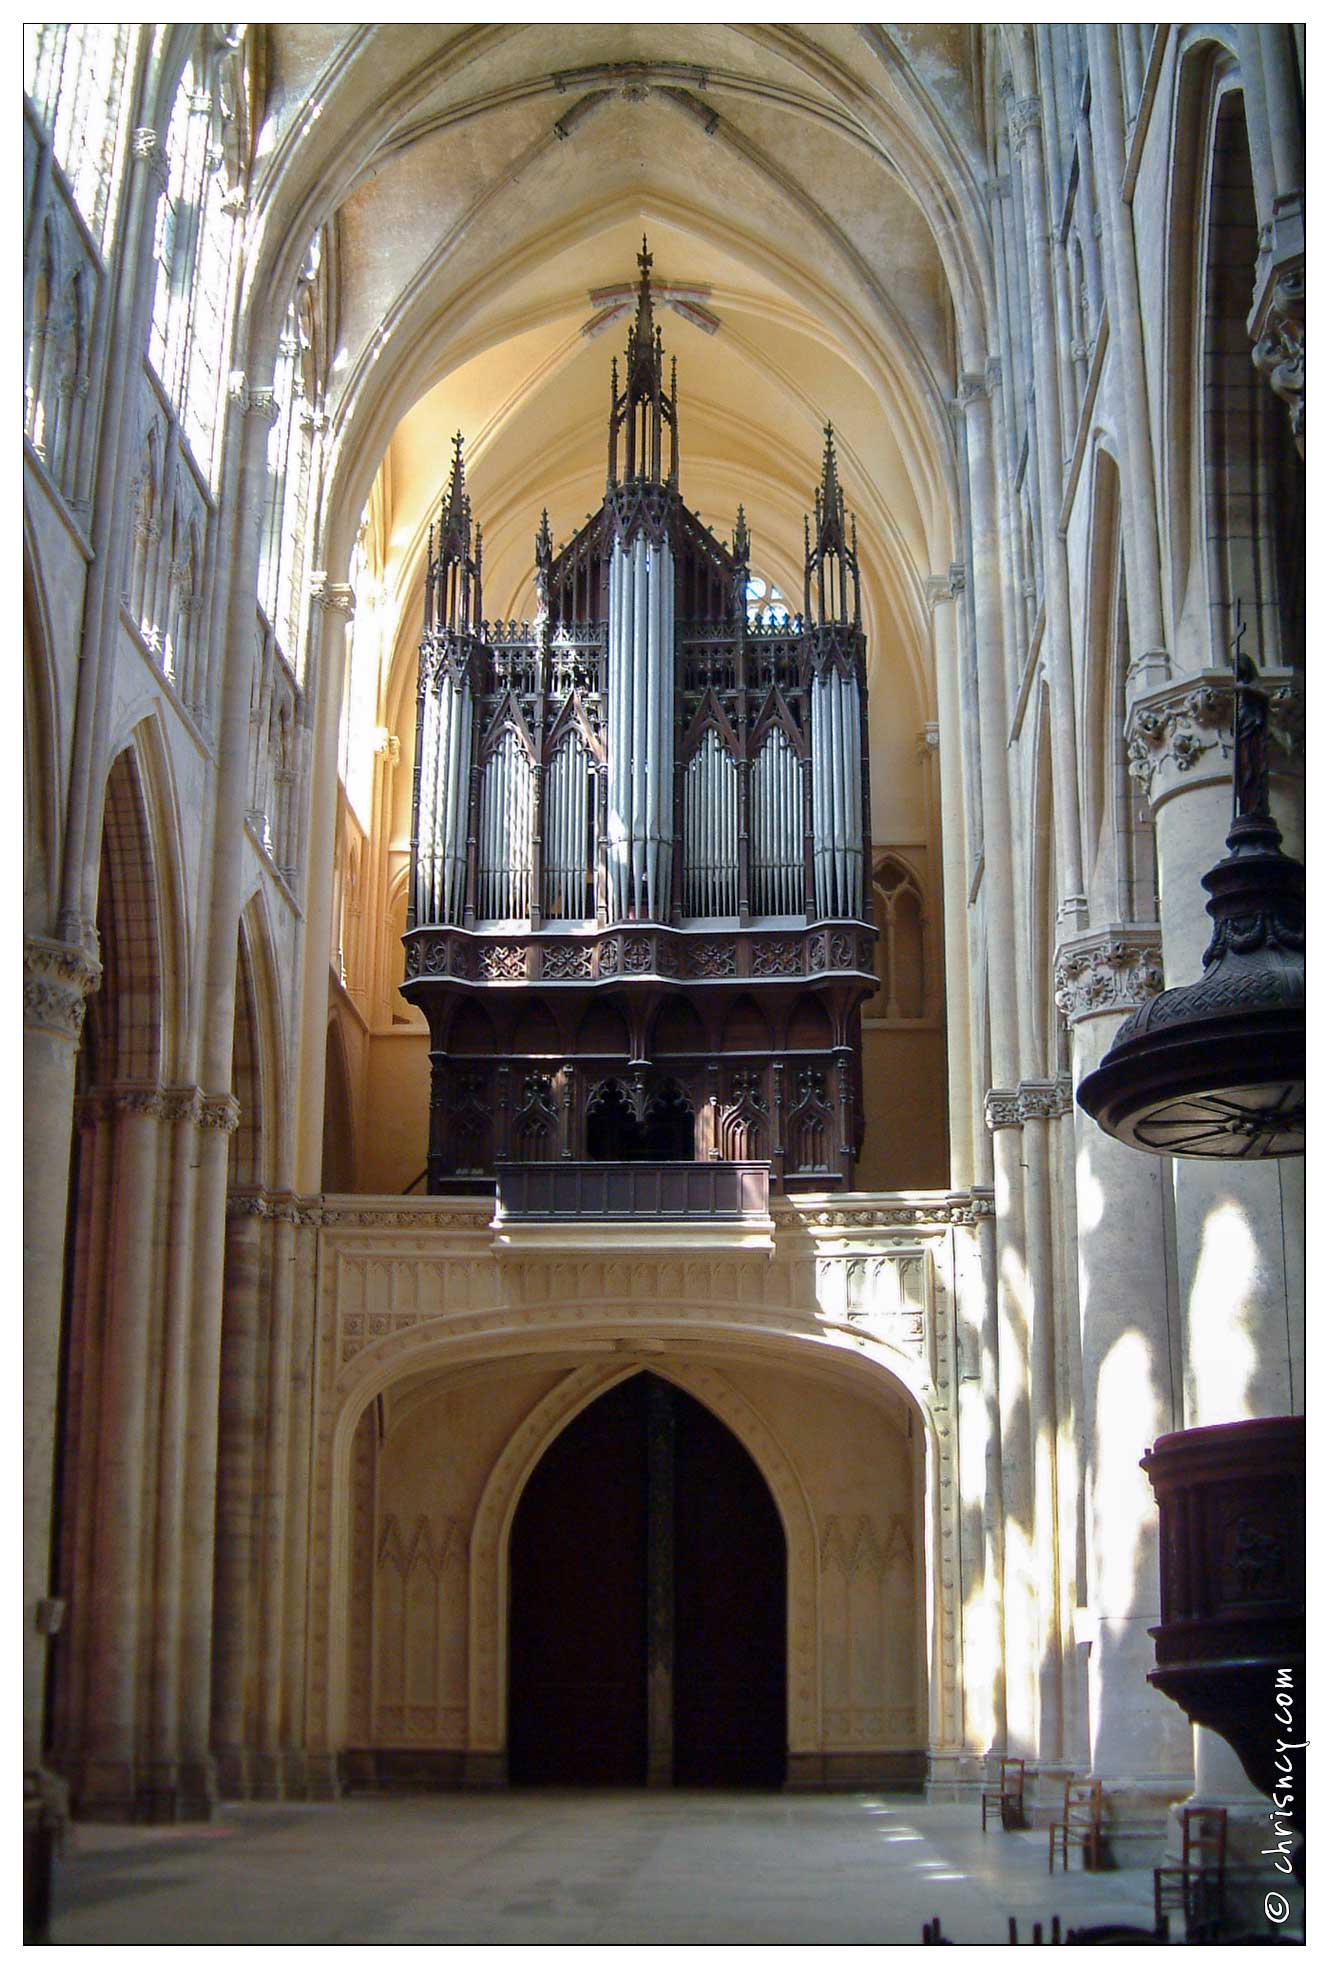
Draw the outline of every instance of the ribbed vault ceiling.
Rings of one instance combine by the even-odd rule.
[[[847,495],[858,516],[869,628],[879,837],[893,833],[890,783],[911,769],[918,724],[934,715],[923,580],[952,556],[947,410],[957,364],[953,283],[964,280],[961,213],[975,144],[968,136],[968,30],[590,25],[356,28],[281,26],[267,30],[268,119],[258,180],[255,299],[272,308],[309,230],[336,214],[337,307],[328,560],[351,536],[376,475],[382,500],[386,587],[402,622],[384,711],[397,730],[408,724],[425,534],[443,490],[454,430],[465,433],[472,500],[486,536],[486,610],[493,616],[529,611],[531,542],[545,504],[559,542],[603,497],[610,360],[626,342],[626,315],[590,337],[595,291],[631,283],[644,230],[661,284],[692,290],[717,329],[662,309],[666,352],[678,358],[683,498],[726,537],[741,499],[752,530],[754,567],[798,600],[804,512],[810,507],[827,419],[835,425]]]

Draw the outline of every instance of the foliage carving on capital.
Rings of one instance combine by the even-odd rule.
[[[1128,771],[1152,801],[1157,801],[1189,779],[1227,773],[1232,751],[1234,694],[1230,674],[1213,672],[1176,680],[1162,690],[1140,697],[1131,708],[1127,729]],[[1300,683],[1286,673],[1262,673],[1269,703],[1268,736],[1281,755],[1273,769],[1299,773],[1304,739],[1304,700]]]
[[[1020,1111],[1020,1097],[1018,1089],[988,1089],[984,1101],[984,1120],[989,1131],[994,1133],[999,1129],[1019,1126],[1023,1118]]]
[[[254,416],[274,425],[279,418],[281,408],[272,387],[250,387],[242,370],[230,374],[227,391],[228,399],[242,417]]]
[[[341,614],[349,620],[354,615],[356,602],[354,590],[349,584],[331,582],[321,572],[313,577],[314,584],[311,591],[311,599],[314,605],[324,612]]]
[[[1069,1025],[1084,1018],[1131,1011],[1162,990],[1164,981],[1161,936],[1156,926],[1100,930],[1062,944],[1056,955],[1054,973],[1055,1003]]]
[[[1071,1111],[1072,1089],[1070,1075],[1062,1074],[1051,1079],[1021,1081],[1017,1091],[1020,1123],[1032,1120],[1055,1120]]]
[[[240,1116],[240,1104],[234,1095],[228,1094],[200,1095],[197,1122],[200,1127],[228,1134],[233,1133],[238,1127]]]
[[[1041,105],[1036,95],[1012,99],[1008,114],[1011,139],[1017,149],[1021,148],[1030,132],[1041,124]]]
[[[50,1031],[77,1042],[81,1034],[88,996],[99,988],[102,974],[100,964],[79,948],[29,936],[24,945],[24,1023],[28,1026]]]
[[[146,166],[149,174],[164,188],[168,175],[168,163],[164,145],[158,132],[150,127],[135,128],[131,135],[131,155],[135,161]]]

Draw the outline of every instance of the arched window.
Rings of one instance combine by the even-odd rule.
[[[903,862],[893,856],[886,856],[875,866],[873,881],[874,913],[879,935],[876,956],[880,988],[864,1007],[865,1016],[892,1019],[921,1019],[926,1015],[925,922],[922,893],[916,878]]]
[[[167,182],[158,202],[153,251],[157,269],[149,341],[150,360],[176,412],[196,461],[210,482],[215,482],[220,388],[229,329],[230,272],[235,230],[230,214],[240,187],[235,127],[242,122],[243,71],[238,60],[239,38],[211,28],[203,30],[182,74],[165,139]]]
[[[320,425],[326,369],[326,258],[324,233],[313,238],[287,312],[274,373],[274,396],[277,414],[268,442],[268,488],[260,544],[259,600],[285,659],[299,681],[303,675],[303,607],[308,575],[309,524],[308,501]]]
[[[1231,88],[1219,97],[1214,123],[1206,201],[1202,333],[1202,485],[1206,493],[1211,662],[1227,664],[1239,609],[1248,628],[1243,650],[1261,667],[1302,665],[1304,645],[1304,472],[1284,409],[1253,365],[1245,326],[1259,237],[1243,96]]]
[[[139,27],[90,24],[24,26],[24,88],[50,137],[56,159],[64,173],[82,217],[103,253],[107,252],[114,215],[110,196],[123,162],[132,105],[133,60]]]

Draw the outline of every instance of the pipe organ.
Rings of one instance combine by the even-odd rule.
[[[484,619],[482,533],[473,520],[460,435],[436,531],[431,528],[418,685],[411,877],[403,993],[425,1011],[431,1031],[430,1190],[484,1186],[504,1161],[768,1160],[777,1189],[849,1186],[862,1129],[860,1005],[874,990],[865,661],[855,524],[847,522],[831,427],[805,544],[802,614],[749,613],[750,540],[742,507],[726,544],[680,500],[676,367],[667,381],[644,241],[637,301],[622,380],[612,364],[607,489],[601,508],[556,553],[546,513],[535,541],[535,620],[518,623]]]

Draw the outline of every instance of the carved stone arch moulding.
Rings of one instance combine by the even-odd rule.
[[[883,1375],[911,1407],[925,1437],[922,1589],[929,1605],[926,1674],[934,1740],[948,1743],[958,1731],[957,1638],[959,1603],[953,1377],[940,1373],[934,1385],[926,1362],[816,1315],[815,1260],[765,1261],[744,1290],[746,1268],[728,1258],[713,1265],[660,1259],[554,1261],[516,1268],[497,1303],[489,1271],[487,1212],[449,1217],[449,1230],[473,1242],[448,1260],[408,1239],[409,1252],[393,1254],[365,1231],[437,1229],[437,1212],[338,1212],[320,1233],[317,1266],[319,1304],[311,1505],[311,1621],[306,1702],[310,1757],[331,1769],[343,1731],[347,1660],[342,1608],[350,1559],[348,1476],[354,1427],[367,1402],[405,1375],[531,1351],[532,1344],[612,1332],[618,1337],[667,1327],[673,1346],[687,1346],[686,1336],[738,1339],[768,1360],[854,1364],[872,1379]],[[643,1366],[663,1374],[710,1406],[751,1452],[773,1494],[785,1528],[790,1568],[790,1748],[820,1748],[820,1625],[815,1532],[800,1480],[782,1449],[745,1400],[715,1371],[653,1352],[591,1363],[547,1397],[550,1406],[575,1389],[560,1419],[544,1404],[518,1430],[502,1459],[509,1487],[489,1565],[489,1640],[481,1630],[483,1595],[475,1585],[479,1551],[486,1545],[478,1514],[473,1532],[472,1660],[490,1646],[489,1708],[473,1747],[486,1762],[498,1752],[503,1687],[498,1569],[517,1495],[546,1445],[596,1394]],[[387,1265],[430,1274],[430,1287],[418,1276],[410,1310],[374,1311],[362,1302],[365,1268]],[[949,1294],[937,1299],[938,1351],[949,1358],[949,1309]],[[470,1718],[472,1732],[481,1727],[478,1669]],[[794,1606],[798,1579],[811,1585]]]
[[[478,1506],[471,1538],[469,1739],[472,1751],[499,1753],[506,1743],[507,1557],[510,1531],[522,1490],[544,1453],[574,1417],[614,1385],[647,1368],[699,1399],[729,1428],[752,1457],[772,1493],[785,1532],[787,1552],[788,1732],[791,1752],[819,1748],[819,1568],[815,1520],[800,1478],[778,1439],[750,1403],[716,1369],[652,1354],[648,1357],[594,1363],[570,1373],[515,1430],[493,1468]]]

